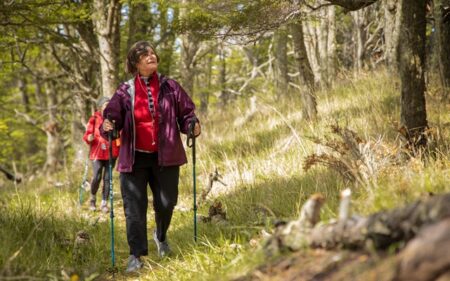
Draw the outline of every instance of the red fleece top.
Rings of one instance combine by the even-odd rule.
[[[87,144],[91,146],[90,151],[90,160],[109,160],[109,144],[108,140],[103,138],[100,134],[99,128],[103,122],[103,118],[100,111],[96,111],[90,118],[87,125],[86,131],[83,137],[83,139]],[[112,148],[113,158],[117,158],[119,153],[120,138],[112,141]],[[88,141],[88,137],[91,133],[94,135],[94,139],[90,142]]]
[[[159,86],[158,75],[155,73],[150,79],[150,86],[154,104],[154,111],[155,119],[154,121],[150,113],[147,89],[144,80],[137,75],[135,79],[135,109],[134,113],[136,134],[136,150],[148,152],[156,152],[158,149],[158,122],[159,118],[158,109],[158,100]]]

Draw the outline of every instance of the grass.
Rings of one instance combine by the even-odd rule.
[[[149,241],[150,254],[145,260],[145,268],[138,277],[142,280],[229,280],[242,275],[264,262],[265,258],[258,247],[250,246],[251,239],[260,239],[261,230],[271,231],[274,219],[293,219],[298,215],[301,205],[311,194],[319,192],[325,195],[327,202],[321,214],[323,220],[335,218],[340,190],[351,186],[354,195],[353,204],[355,212],[363,214],[398,206],[431,192],[449,192],[448,180],[450,176],[449,163],[449,131],[450,111],[443,106],[431,88],[428,98],[429,124],[439,133],[436,142],[437,157],[426,156],[424,161],[413,158],[381,170],[377,177],[371,180],[370,186],[359,186],[346,181],[335,172],[325,167],[317,166],[305,173],[302,168],[305,157],[314,152],[321,152],[324,148],[311,141],[314,137],[324,138],[330,135],[329,125],[337,123],[350,128],[367,140],[380,138],[387,147],[398,147],[400,140],[395,128],[399,115],[399,82],[383,70],[363,74],[357,80],[343,77],[333,89],[317,93],[320,119],[314,125],[302,120],[300,97],[293,93],[283,99],[274,100],[266,93],[257,94],[257,111],[247,114],[247,100],[239,100],[229,112],[218,110],[202,118],[203,133],[198,141],[197,156],[197,169],[199,194],[208,183],[208,174],[216,168],[220,171],[227,186],[213,185],[212,198],[199,208],[199,213],[206,215],[213,199],[221,200],[226,208],[228,221],[223,223],[199,223],[199,243],[193,243],[193,223],[191,207],[192,203],[192,172],[190,164],[181,169],[179,208],[175,212],[168,235],[175,255],[162,260],[156,257],[153,241]],[[0,192],[0,279],[14,278],[52,280],[70,279],[71,274],[85,280],[110,280],[110,229],[108,215],[87,212],[87,205],[81,209],[77,207],[79,185],[83,167],[82,161],[69,170],[52,176],[52,181],[41,176],[17,187],[5,187]],[[117,280],[135,280],[137,276],[128,276],[123,274],[128,254],[122,205],[118,191],[115,195],[116,254],[119,273],[115,276]],[[75,235],[81,229],[90,235],[89,243],[79,246],[74,245]],[[149,234],[154,227],[153,212],[149,210]],[[117,173],[114,182],[116,192],[119,183]],[[55,182],[62,182],[62,187],[55,187]]]

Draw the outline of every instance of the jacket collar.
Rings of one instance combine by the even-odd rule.
[[[135,83],[134,85],[135,76],[124,83],[125,85],[124,89],[134,100],[135,92]],[[160,86],[160,87],[164,84],[169,80],[166,76],[159,73],[157,73]]]

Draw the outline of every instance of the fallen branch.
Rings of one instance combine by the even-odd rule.
[[[343,211],[347,214],[341,216],[343,219],[326,224],[319,224],[315,226],[315,221],[300,218],[296,220],[277,228],[274,234],[268,241],[265,246],[267,253],[272,254],[276,251],[287,249],[295,251],[303,247],[307,247],[331,249],[341,248],[356,249],[367,248],[384,249],[396,242],[406,242],[414,238],[424,226],[430,225],[450,217],[450,192],[440,195],[436,195],[429,198],[419,200],[404,207],[376,213],[367,217],[349,216],[349,210]],[[320,196],[313,195],[302,208],[302,215],[306,209],[313,210],[315,215],[319,212],[323,201]],[[344,204],[349,203],[343,200]]]
[[[353,248],[362,248],[369,245],[379,249],[383,249],[394,243],[401,241],[408,241],[416,236],[423,226],[432,224],[440,221],[450,216],[450,193],[434,196],[428,199],[419,200],[404,207],[388,211],[375,213],[366,218],[362,217],[353,217],[349,219],[326,225],[319,226],[313,229],[309,238],[309,245],[313,247],[320,247],[329,249],[338,247]]]

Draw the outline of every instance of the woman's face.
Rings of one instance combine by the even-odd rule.
[[[153,50],[154,49],[148,48],[148,52],[145,54],[141,55],[141,56],[137,65],[137,68],[141,76],[148,76],[152,74],[157,71],[158,64],[157,59],[157,57]]]

